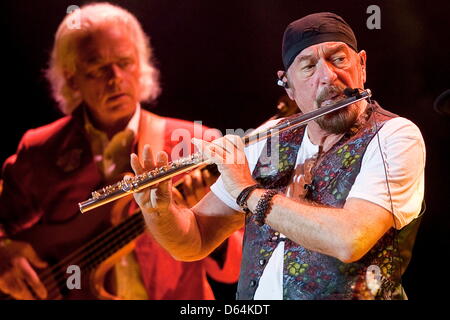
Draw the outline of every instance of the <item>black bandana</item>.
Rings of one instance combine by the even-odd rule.
[[[282,48],[282,56],[285,69],[286,71],[294,60],[297,55],[304,49],[313,45],[324,42],[333,41],[344,42],[357,52],[357,42],[354,33],[348,24],[339,16],[333,13],[325,12],[308,15],[289,24],[284,33]]]

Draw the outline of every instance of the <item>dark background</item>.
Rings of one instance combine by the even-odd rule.
[[[161,72],[162,94],[153,108],[153,113],[190,120],[202,120],[204,124],[224,131],[228,128],[253,128],[274,114],[277,100],[284,91],[275,85],[276,71],[282,68],[280,55],[282,34],[288,23],[307,14],[320,11],[332,11],[342,16],[352,27],[357,37],[359,48],[368,51],[368,73],[366,87],[373,91],[374,97],[384,108],[414,121],[422,131],[427,146],[426,191],[427,211],[420,227],[412,260],[403,280],[409,298],[415,300],[446,296],[449,284],[446,261],[449,250],[450,210],[448,149],[450,141],[450,117],[439,115],[432,108],[433,102],[440,93],[449,88],[450,62],[450,1],[319,1],[246,0],[238,1],[212,1],[137,0],[133,1],[113,1],[135,14],[151,38],[157,65]],[[0,163],[15,152],[18,143],[25,130],[47,124],[61,116],[49,94],[49,87],[43,76],[53,41],[53,36],[69,5],[75,4],[81,6],[85,1],[20,1],[1,1],[2,76],[2,98],[0,117]],[[381,30],[370,30],[366,27],[367,7],[375,3],[381,7]],[[218,298],[231,297],[229,288]]]

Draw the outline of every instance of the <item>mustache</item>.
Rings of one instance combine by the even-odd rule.
[[[333,85],[333,86],[324,87],[318,94],[316,98],[316,102],[319,108],[321,106],[324,101],[337,96],[344,96],[344,92],[343,94],[345,88],[341,88]]]

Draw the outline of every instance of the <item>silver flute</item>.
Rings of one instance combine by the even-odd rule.
[[[99,190],[92,192],[91,197],[87,200],[79,203],[80,212],[84,213],[103,205],[147,188],[178,175],[206,165],[211,163],[210,160],[205,160],[201,153],[197,152],[189,156],[168,163],[167,165],[153,169],[149,171],[128,179],[124,179],[112,185],[107,186]],[[372,96],[370,89],[361,90],[346,88],[343,93],[348,97],[340,100],[334,104],[320,108],[305,114],[300,114],[286,121],[267,130],[250,134],[242,138],[245,146],[252,144],[283,132],[289,130],[303,126],[309,122],[327,114],[359,101],[370,98]]]

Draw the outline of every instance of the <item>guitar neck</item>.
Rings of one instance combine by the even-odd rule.
[[[83,250],[83,255],[79,257],[80,262],[83,266],[84,269],[93,269],[109,257],[135,239],[145,231],[145,221],[140,211],[134,213],[117,226],[108,229],[92,240],[85,245],[86,250]]]

